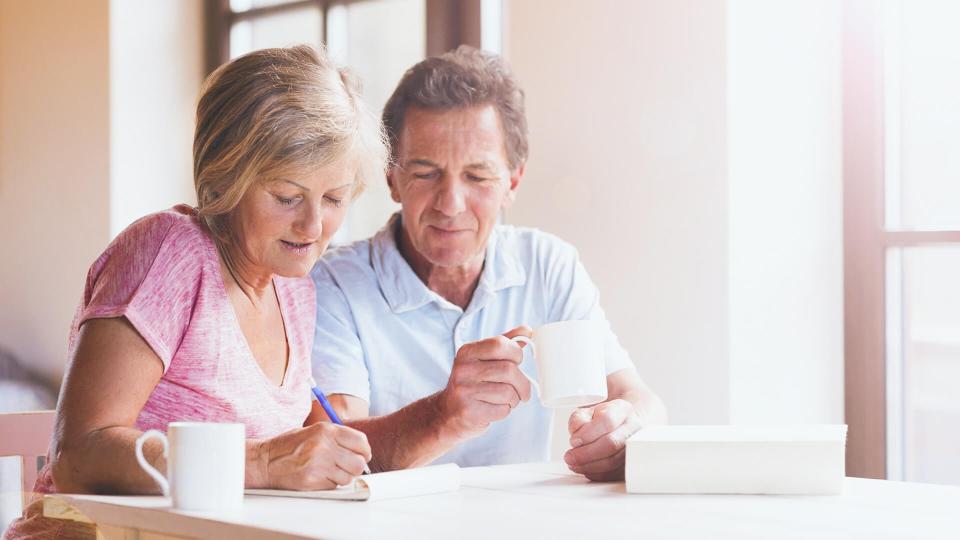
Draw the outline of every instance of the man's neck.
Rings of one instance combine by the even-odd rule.
[[[396,239],[399,251],[415,273],[427,287],[448,301],[465,310],[471,300],[480,278],[484,262],[483,254],[464,265],[453,267],[442,267],[433,264],[420,254],[413,246],[406,232],[401,223],[396,232]]]

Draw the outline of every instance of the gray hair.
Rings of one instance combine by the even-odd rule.
[[[385,106],[382,118],[390,145],[392,158],[396,159],[396,146],[403,128],[405,112],[411,107],[433,110],[453,109],[487,105],[493,105],[498,112],[503,131],[508,163],[511,169],[517,168],[528,159],[528,133],[524,102],[524,93],[506,63],[497,55],[464,45],[454,50],[422,61],[407,70]]]

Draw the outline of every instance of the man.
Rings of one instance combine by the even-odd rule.
[[[393,155],[387,176],[391,197],[403,207],[374,237],[330,252],[313,270],[318,296],[318,314],[313,357],[315,377],[347,424],[366,433],[373,451],[373,469],[385,470],[452,461],[464,466],[546,460],[548,455],[552,411],[540,406],[521,370],[533,376],[533,361],[523,362],[523,350],[508,337],[530,334],[530,327],[561,320],[594,319],[606,322],[596,290],[572,247],[554,237],[535,230],[496,225],[501,211],[513,203],[522,180],[528,152],[523,93],[500,58],[465,46],[453,52],[421,62],[406,72],[382,114]],[[613,333],[608,330],[605,358],[609,401],[575,411],[568,421],[572,448],[563,456],[570,469],[594,480],[623,479],[624,440],[644,425],[665,422],[666,414],[660,399],[644,385]]]

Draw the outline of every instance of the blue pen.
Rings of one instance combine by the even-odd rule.
[[[315,380],[311,377],[309,381],[311,386],[311,390],[325,412],[332,422],[338,425],[344,425],[343,423],[334,410],[332,406],[317,386]],[[364,473],[371,474],[368,464],[364,464]]]

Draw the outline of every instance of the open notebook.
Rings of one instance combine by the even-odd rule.
[[[246,489],[245,494],[254,495],[320,499],[369,501],[413,496],[455,491],[460,488],[460,468],[455,464],[440,465],[365,475],[358,478],[350,485],[331,490],[309,491],[276,490],[268,489]]]

